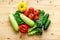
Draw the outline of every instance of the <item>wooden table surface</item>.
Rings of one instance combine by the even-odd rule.
[[[0,40],[60,40],[60,0],[0,0]],[[50,14],[49,19],[51,19],[51,24],[48,29],[48,30],[43,32],[43,35],[38,35],[28,36],[27,34],[23,34],[19,32],[20,33],[15,33],[12,27],[9,22],[8,15],[15,12],[17,9],[17,4],[20,2],[23,1],[26,3],[27,3],[28,6],[31,6],[37,9],[39,9],[37,8],[45,10],[45,12]]]

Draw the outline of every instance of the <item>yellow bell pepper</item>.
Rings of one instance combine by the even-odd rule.
[[[22,12],[23,12],[27,9],[27,5],[23,2],[22,2],[18,4],[18,10]]]

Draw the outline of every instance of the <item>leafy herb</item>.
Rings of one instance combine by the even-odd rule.
[[[18,24],[23,24],[25,22],[20,18],[20,14],[18,13],[22,13],[21,12],[17,10],[15,14],[14,13],[14,18],[15,18]]]
[[[38,10],[40,11],[39,20],[42,20],[44,16],[45,12],[44,10]]]

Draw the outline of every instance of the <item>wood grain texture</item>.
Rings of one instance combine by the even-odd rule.
[[[60,40],[60,0],[23,0],[26,4],[27,3],[28,6],[31,6],[37,9],[41,9],[45,10],[45,12],[50,14],[49,19],[51,19],[51,24],[48,29],[47,31],[44,31],[42,37],[41,35],[37,35],[29,36],[27,34],[23,34],[19,32],[20,33],[15,33],[9,21],[8,16],[9,14],[14,13],[17,9],[17,4],[22,1],[22,0],[0,0],[0,40]],[[38,2],[38,3],[37,4],[37,2]]]

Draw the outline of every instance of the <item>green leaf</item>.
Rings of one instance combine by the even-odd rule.
[[[25,22],[20,18],[20,14],[18,13],[21,13],[18,9],[14,15],[14,17],[18,24],[23,24]]]

